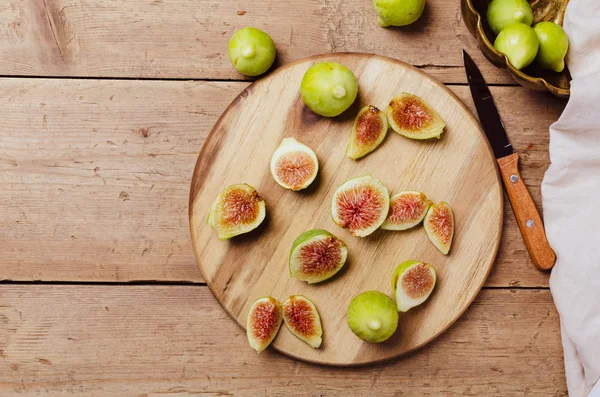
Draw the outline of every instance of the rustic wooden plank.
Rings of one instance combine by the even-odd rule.
[[[189,239],[187,201],[189,186],[198,151],[219,114],[246,84],[230,82],[128,81],[37,79],[1,79],[0,84],[0,209],[0,279],[21,280],[121,281],[136,280],[202,281],[196,267]],[[528,91],[519,87],[493,87],[493,92],[514,145],[521,152],[522,174],[536,202],[540,206],[539,184],[548,165],[548,126],[559,117],[565,103],[545,94]],[[505,226],[499,255],[487,285],[547,286],[547,275],[536,271],[529,259],[509,205],[505,204]],[[472,110],[473,105],[466,86],[451,87]]]
[[[91,396],[215,396],[219,395],[272,396],[356,395],[405,396],[501,395],[506,396],[566,396],[558,318],[549,290],[484,290],[460,320],[449,330],[428,346],[404,358],[379,365],[359,368],[336,368],[316,366],[295,361],[270,350],[258,355],[248,347],[244,332],[227,316],[205,286],[96,286],[0,285],[0,395],[68,396],[73,394]]]
[[[248,24],[269,31],[276,43],[280,64],[321,53],[345,51],[368,52],[391,56],[416,65],[447,83],[466,82],[462,65],[461,48],[466,48],[479,63],[490,83],[514,83],[509,74],[493,67],[476,48],[476,41],[468,32],[462,20],[459,1],[429,0],[424,15],[412,27],[384,29],[377,25],[374,8],[369,1],[317,0],[301,0],[290,2],[271,0],[240,3],[233,0],[174,1],[156,0],[132,1],[97,0],[5,0],[0,8],[0,75],[9,75],[182,78],[211,79],[244,79],[230,65],[227,56],[227,41],[234,31]]]

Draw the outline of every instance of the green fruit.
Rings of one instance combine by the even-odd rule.
[[[492,0],[488,6],[487,13],[487,20],[493,32],[497,34],[508,25],[515,23],[522,23],[530,26],[533,21],[533,15],[532,8],[526,0]]]
[[[278,184],[284,188],[296,191],[306,188],[314,181],[317,175],[319,168],[318,160],[313,150],[293,138],[284,138],[279,146],[275,151],[271,159],[270,168],[273,177]]]
[[[425,231],[430,240],[436,247],[441,252],[445,255],[447,255],[450,249],[453,239],[455,222],[452,210],[449,204],[441,201],[438,205],[432,204],[429,208],[423,222]]]
[[[414,23],[422,14],[427,0],[373,0],[373,3],[378,15],[378,24],[383,27],[394,26],[404,26]]]
[[[243,233],[248,233],[260,225],[266,217],[266,207],[265,202],[258,194],[255,188],[246,184],[236,184],[223,189],[211,207],[207,220],[207,224],[215,230],[220,240],[225,240]]]
[[[520,23],[515,23],[505,27],[498,35],[494,43],[495,48],[506,55],[513,66],[519,70],[531,64],[535,58],[539,47],[539,41],[536,32],[528,25]]]
[[[445,123],[438,114],[422,99],[415,95],[404,92],[392,98],[386,112],[389,124],[393,130],[399,134],[411,139],[423,140],[424,139],[437,138],[439,139],[445,127]]]
[[[382,342],[390,338],[396,330],[398,325],[398,312],[394,301],[388,296],[378,291],[368,291],[360,294],[353,299],[348,309],[347,318],[348,325],[354,334],[364,341],[375,343]]]
[[[547,22],[540,22],[534,26],[534,30],[538,37],[539,41],[539,50],[535,60],[541,67],[553,70],[560,73],[565,67],[564,58],[567,52],[569,44],[568,38],[565,32],[561,26],[555,23],[546,21]]]
[[[347,259],[348,251],[346,244],[341,240],[332,234],[322,229],[314,229],[301,234],[293,243],[289,259],[289,267],[291,277],[306,281],[310,284],[320,282],[328,279],[337,273],[344,265]]]
[[[258,353],[262,352],[265,348],[269,346],[279,331],[283,318],[282,308],[280,303],[274,298],[268,296],[257,299],[252,305],[248,313],[246,326],[247,338],[251,347]]]
[[[339,227],[349,229],[353,236],[358,237],[365,237],[371,234],[380,227],[385,220],[389,210],[389,194],[383,183],[368,174],[363,176],[352,178],[341,185],[333,194],[331,211],[333,220]]]
[[[399,265],[395,270],[392,277],[392,285],[397,305],[398,311],[404,312],[423,303],[431,295],[436,283],[436,273],[432,266],[426,263],[412,260],[409,260]]]
[[[245,27],[234,33],[229,42],[228,50],[228,54],[230,61],[235,68],[241,73],[248,76],[257,76],[266,72],[272,65],[275,59],[276,51],[274,43],[271,37],[266,33],[258,29],[250,27]]]
[[[301,84],[301,93],[304,103],[314,112],[322,116],[329,117],[333,117],[339,115],[350,107],[356,98],[358,91],[358,83],[352,72],[347,68],[339,63],[331,62],[323,62],[311,66],[304,75]]]
[[[406,191],[396,194],[390,198],[390,209],[385,222],[381,225],[381,229],[388,230],[405,230],[413,227],[421,223],[432,203],[423,193],[414,191]]]
[[[357,115],[351,131],[351,136],[347,148],[346,155],[355,160],[360,158],[375,150],[381,144],[387,133],[388,129],[388,124],[386,114],[375,107],[370,105],[362,108]]]
[[[317,309],[313,302],[301,295],[291,295],[283,305],[283,318],[286,325],[290,332],[313,348],[319,348],[321,345],[323,332],[320,317]]]

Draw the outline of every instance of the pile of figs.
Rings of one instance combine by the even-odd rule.
[[[331,215],[336,226],[348,230],[354,237],[365,237],[380,229],[392,231],[408,230],[422,224],[427,235],[436,248],[445,255],[449,254],[454,232],[454,218],[450,205],[444,202],[435,205],[423,192],[413,191],[398,192],[391,197],[384,183],[369,174],[349,179],[333,192],[331,204]],[[399,265],[392,274],[392,288],[394,299],[379,291],[367,291],[355,297],[348,308],[347,319],[350,329],[360,338],[368,342],[382,342],[393,335],[398,325],[399,317],[398,312],[404,312],[426,301],[436,285],[436,272],[432,266],[422,261],[410,260]],[[356,160],[373,152],[381,144],[390,128],[400,135],[412,139],[440,138],[446,124],[432,107],[416,95],[402,93],[392,98],[385,112],[372,105],[364,106],[358,113],[353,124],[346,153],[351,159]],[[259,298],[252,305],[247,316],[247,335],[251,347],[259,353],[273,341],[283,321],[291,333],[315,349],[320,347],[323,333],[320,316],[314,303],[303,295],[292,295],[282,304],[271,296]],[[332,277],[342,269],[348,257],[348,246],[328,230],[314,229],[306,231],[296,238],[291,247],[288,261],[290,277],[312,284],[324,281]],[[357,96],[358,84],[352,72],[342,65],[330,62],[313,65],[302,79],[301,95],[310,109],[323,116],[335,116],[348,109]],[[238,184],[224,188],[210,208],[207,222],[216,232],[219,239],[224,240],[256,229],[265,220],[266,210],[265,201],[259,195],[255,188],[246,184]],[[275,182],[283,188],[295,191],[306,189],[315,179],[319,170],[319,160],[311,148],[292,137],[284,138],[273,154],[270,163],[270,171]]]

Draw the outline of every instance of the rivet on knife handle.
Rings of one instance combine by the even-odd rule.
[[[513,154],[498,159],[499,166],[506,190],[522,235],[532,260],[539,270],[548,270],[552,268],[556,260],[556,256],[549,244],[546,237],[543,223],[529,192],[519,173],[518,166],[518,153]]]

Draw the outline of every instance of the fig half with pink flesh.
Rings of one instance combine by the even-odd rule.
[[[415,95],[407,93],[402,93],[393,98],[390,102],[386,112],[389,124],[394,131],[408,138],[420,140],[434,138],[440,138],[445,126],[445,122],[441,118],[424,100]]]
[[[452,243],[454,232],[454,228],[455,224],[452,210],[449,204],[442,202],[437,205],[431,205],[424,219],[424,228],[431,242],[445,255],[447,255],[450,249]]]
[[[321,345],[323,332],[320,317],[316,307],[312,301],[301,295],[294,295],[289,297],[283,306],[283,315],[284,321],[288,329],[298,338],[313,348],[319,348]]]
[[[316,178],[319,168],[318,160],[314,151],[305,145],[293,138],[284,138],[279,146],[275,151],[271,159],[270,167],[272,175],[276,182],[281,186],[287,189],[296,191],[304,189],[310,185]]]
[[[436,273],[432,266],[423,262],[413,260],[409,260],[399,265],[395,270],[392,277],[392,285],[397,306],[399,312],[405,312],[421,304],[426,301],[434,289],[436,282]]]
[[[283,321],[283,316],[282,307],[279,301],[269,296],[257,299],[250,308],[247,318],[247,322],[246,326],[247,336],[250,345],[258,354],[269,346],[277,334]]]
[[[347,156],[355,160],[360,158],[375,150],[383,142],[388,130],[388,124],[386,114],[379,109],[370,105],[362,108],[359,112],[354,122],[347,150]]]
[[[387,230],[405,230],[413,227],[419,224],[424,218],[429,208],[432,203],[423,193],[414,191],[406,191],[393,195],[390,199],[390,209],[385,222],[382,224],[381,228]]]
[[[320,282],[328,279],[337,273],[344,265],[347,259],[348,251],[346,244],[341,240],[332,234],[322,229],[314,229],[303,233],[293,242],[289,260],[290,277],[308,282],[310,284]]]
[[[348,180],[335,191],[332,200],[332,205],[331,209],[333,220],[339,227],[349,229],[353,236],[358,237],[364,237],[369,235],[379,228],[386,219],[389,209],[389,193],[384,184],[369,174]]]
[[[258,194],[255,188],[246,184],[237,184],[228,187],[222,190],[217,198],[214,202],[208,215],[207,224],[215,230],[219,239],[224,240],[253,230],[261,224],[265,218],[266,214],[266,207],[265,202]]]

